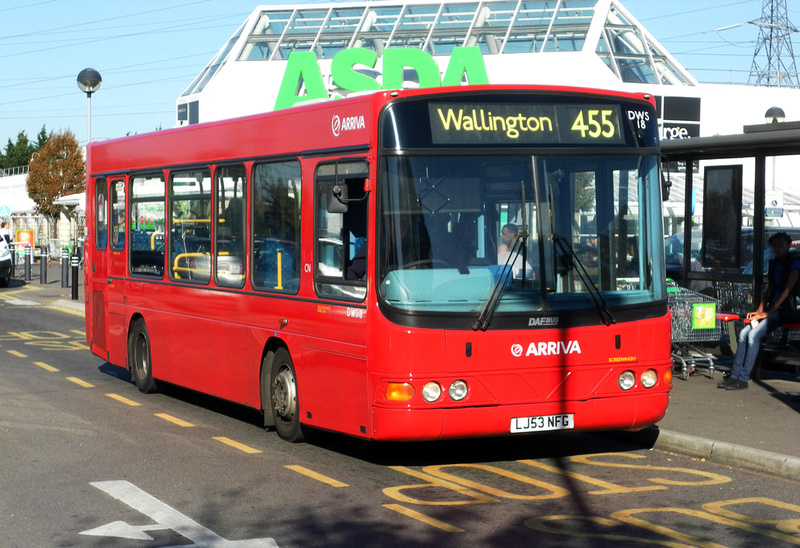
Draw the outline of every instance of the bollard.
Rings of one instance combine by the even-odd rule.
[[[69,286],[69,256],[68,252],[66,248],[62,248],[61,257],[61,264],[62,268],[61,277],[61,287],[65,288]]]
[[[79,264],[79,258],[77,255],[73,255],[71,259],[72,273],[72,300],[78,300],[78,282],[79,274],[78,276]]]
[[[24,281],[31,281],[31,247],[27,244],[24,249]]]
[[[48,249],[44,248],[41,255],[40,260],[40,284],[47,284],[47,266],[48,259],[47,250]]]

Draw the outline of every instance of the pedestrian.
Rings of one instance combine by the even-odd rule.
[[[791,238],[784,232],[779,232],[770,237],[769,242],[773,250],[775,257],[769,261],[768,286],[761,303],[756,311],[747,313],[746,320],[749,324],[744,327],[738,336],[738,345],[730,376],[718,384],[718,388],[729,390],[747,389],[750,375],[756,361],[761,341],[765,335],[784,324],[799,320],[798,313],[789,306],[794,299],[789,298],[794,294],[800,273],[800,256],[790,253]]]
[[[9,245],[11,242],[11,234],[8,222],[3,221],[0,225],[0,235]]]

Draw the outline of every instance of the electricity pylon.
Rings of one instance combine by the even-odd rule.
[[[791,35],[799,31],[791,23],[788,18],[786,0],[763,0],[761,18],[750,22],[759,27],[759,34],[754,54],[748,83],[760,86],[799,88],[800,83],[794,58]]]

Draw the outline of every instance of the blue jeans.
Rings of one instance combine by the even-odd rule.
[[[745,382],[749,381],[750,375],[755,364],[759,350],[761,341],[765,335],[779,327],[781,323],[779,317],[779,313],[773,313],[763,320],[760,320],[755,328],[751,328],[749,324],[743,328],[738,337],[738,345],[733,364],[731,374],[731,378]]]

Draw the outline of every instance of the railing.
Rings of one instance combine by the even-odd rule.
[[[20,175],[27,174],[29,170],[29,166],[25,164],[24,166],[20,166],[8,168],[0,168],[0,177],[9,176]]]

